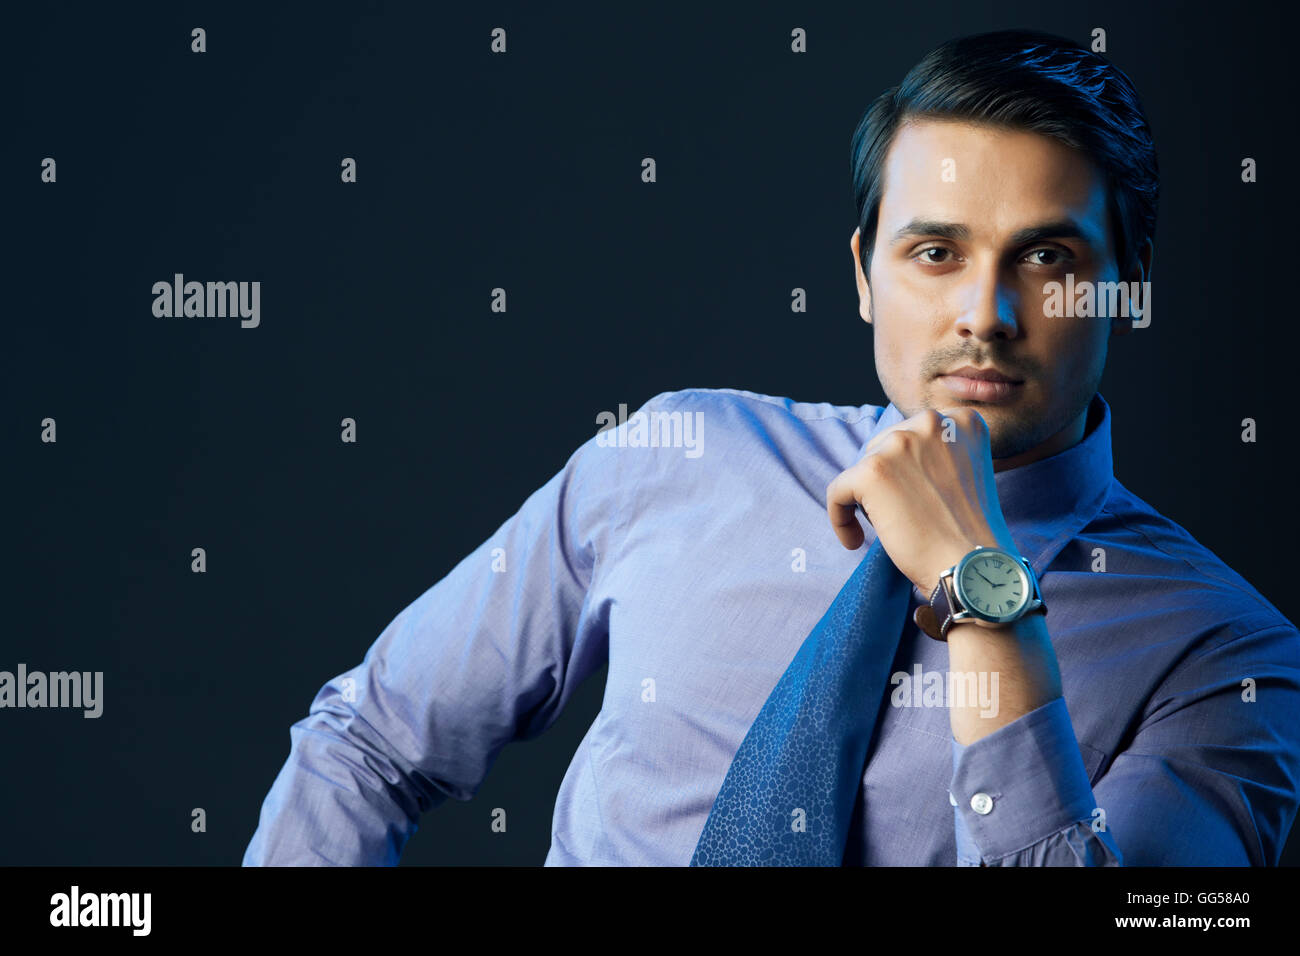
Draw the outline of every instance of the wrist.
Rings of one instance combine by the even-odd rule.
[[[948,629],[948,643],[958,645],[971,644],[977,641],[1025,641],[1034,640],[1046,635],[1044,614],[1028,612],[1014,621],[1001,624],[979,623],[969,620],[956,621],[951,623]]]
[[[1009,540],[1009,536],[1004,538],[990,532],[959,541],[945,549],[937,562],[937,567],[918,588],[926,595],[932,595],[943,574],[954,570],[963,558],[978,548],[985,548],[1003,550],[1017,557],[1019,553],[1014,543]]]
[[[939,574],[924,608],[918,608],[913,619],[929,637],[944,642],[955,627],[968,628],[971,635],[983,631],[987,638],[1005,640],[1008,635],[1027,634],[1031,625],[1013,626],[1031,617],[1042,617],[1046,612],[1033,568],[1013,545],[972,543],[972,547]]]

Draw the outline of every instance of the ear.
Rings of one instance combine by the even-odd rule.
[[[1152,268],[1153,254],[1153,241],[1147,237],[1139,250],[1135,267],[1128,275],[1122,277],[1122,281],[1143,283],[1150,281]],[[1134,317],[1125,318],[1121,315],[1113,318],[1111,331],[1113,335],[1122,335],[1128,333],[1133,327]],[[1143,309],[1149,309],[1149,297],[1145,290],[1149,287],[1145,287],[1140,301]],[[1143,316],[1144,320],[1149,321],[1149,317]]]
[[[857,287],[860,301],[859,310],[861,318],[869,324],[871,323],[870,302],[870,292],[868,283],[862,269],[859,242],[859,229],[855,228],[851,241]]]

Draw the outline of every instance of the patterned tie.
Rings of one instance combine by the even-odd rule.
[[[840,866],[870,740],[911,601],[911,585],[876,540],[786,669],[740,745],[707,820],[691,861],[690,866]]]

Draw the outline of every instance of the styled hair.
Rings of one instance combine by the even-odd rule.
[[[1114,252],[1121,278],[1133,269],[1145,240],[1154,236],[1158,190],[1158,166],[1151,132],[1131,78],[1100,55],[1070,40],[1037,31],[1009,30],[958,38],[938,46],[911,69],[899,85],[881,94],[865,112],[852,137],[851,168],[860,229],[859,250],[864,274],[869,275],[881,198],[884,160],[897,131],[911,117],[960,119],[1046,135],[1085,153],[1106,175]]]

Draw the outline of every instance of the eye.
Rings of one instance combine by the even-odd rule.
[[[1048,267],[1059,265],[1063,262],[1073,258],[1069,253],[1064,250],[1053,247],[1041,247],[1031,251],[1026,257],[1027,259],[1036,256],[1046,255],[1050,258],[1033,262],[1030,264]]]
[[[941,264],[946,261],[943,256],[951,255],[952,251],[944,247],[935,246],[931,246],[918,251],[912,258],[916,259],[925,264],[934,265]],[[930,258],[930,253],[939,253],[944,255],[936,258]]]

